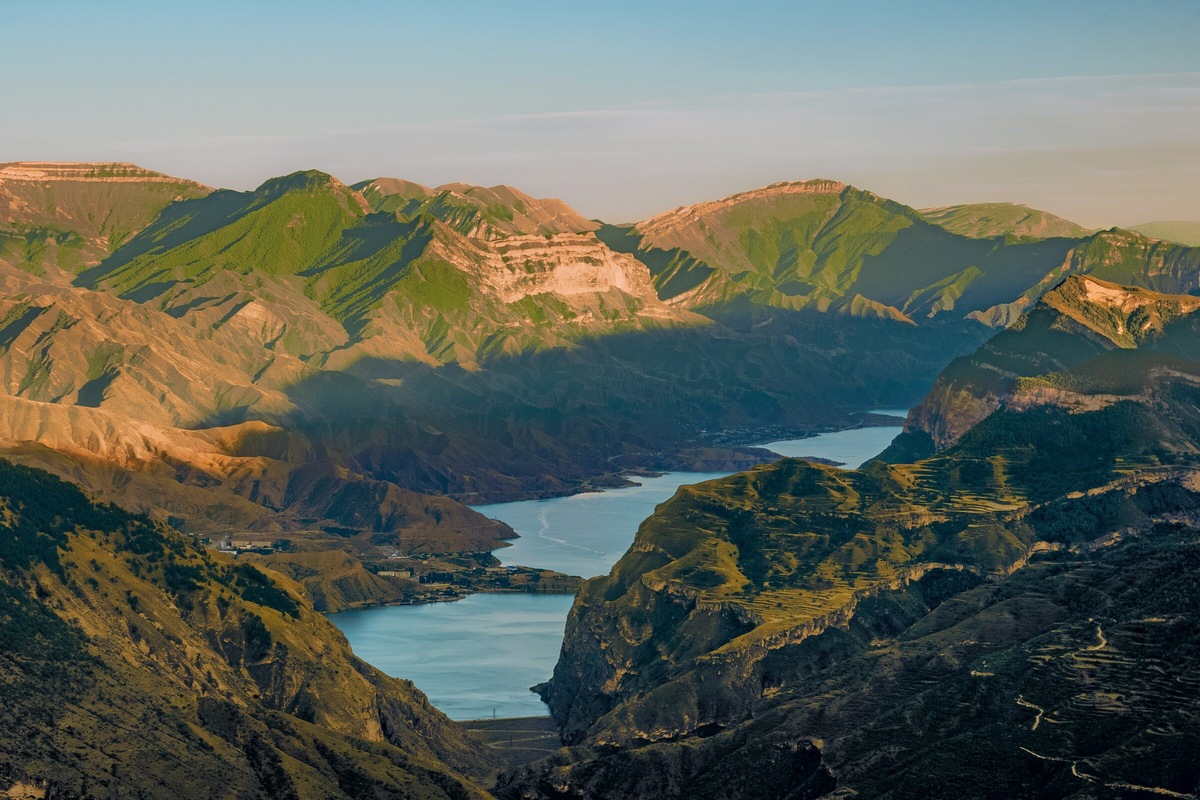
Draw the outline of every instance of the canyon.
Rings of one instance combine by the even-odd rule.
[[[1196,793],[1194,593],[1200,249],[1119,229],[1093,232],[1044,212],[1001,203],[918,210],[835,180],[782,182],[620,226],[584,218],[560,200],[536,199],[508,186],[425,185],[384,177],[350,185],[314,169],[271,179],[247,193],[212,188],[124,163],[0,164],[0,515],[6,718],[0,785],[71,796],[159,795],[218,783],[246,796],[627,797],[1017,796],[1070,797],[1086,791]],[[684,469],[738,474],[679,490],[649,517],[613,571],[580,586],[553,678],[542,687],[565,746],[536,764],[504,765],[411,686],[362,663],[320,611],[426,599],[408,567],[485,572],[514,531],[470,507],[627,485],[641,473]],[[917,403],[893,445],[857,471],[772,455],[752,444],[862,424],[859,410]],[[573,589],[573,578],[535,569],[522,580]],[[51,685],[62,699],[53,709],[41,701]]]

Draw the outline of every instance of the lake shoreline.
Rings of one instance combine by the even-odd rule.
[[[563,632],[576,594],[518,591],[473,591],[456,586],[464,595],[428,603],[390,603],[364,607],[329,617],[346,635],[357,655],[385,672],[410,679],[429,696],[431,703],[456,721],[489,723],[494,708],[496,720],[530,718],[545,720],[546,708],[540,697],[529,689],[548,680],[561,650]],[[741,470],[729,469],[717,472],[665,471],[656,475],[625,473],[630,486],[599,489],[552,498],[475,506],[476,511],[509,526],[522,536],[493,551],[488,567],[477,571],[494,576],[512,575],[534,563],[549,574],[593,576],[607,574],[632,544],[641,523],[683,486],[724,478]],[[766,442],[764,462],[788,457],[857,466],[880,453],[901,429],[900,410],[889,414],[862,413],[864,424],[820,434]],[[537,748],[549,745],[539,739]]]
[[[854,424],[839,426],[758,426],[751,428],[737,428],[714,433],[703,431],[696,440],[683,444],[671,451],[643,452],[613,456],[609,461],[616,462],[624,457],[629,462],[612,472],[595,474],[563,489],[533,489],[495,493],[452,493],[446,496],[470,506],[557,499],[582,494],[625,488],[638,485],[631,478],[654,477],[673,472],[716,472],[724,465],[735,462],[739,465],[726,471],[738,472],[775,461],[782,456],[765,448],[765,444],[784,440],[799,441],[851,430],[896,426],[898,420],[903,424],[904,417],[880,412],[885,410],[863,410],[849,413],[857,418]],[[722,455],[703,456],[708,451],[719,451]],[[819,458],[813,458],[819,463],[827,463]],[[884,409],[889,412],[901,409]]]
[[[789,456],[769,449],[766,445],[793,442],[802,449],[803,443],[822,436],[872,428],[895,427],[900,415],[873,410],[857,412],[863,420],[857,425],[820,431],[783,428],[757,429],[753,443],[739,446],[762,453],[762,463],[771,463],[781,458],[794,457],[829,466],[844,467],[845,462],[813,455]],[[420,606],[438,603],[456,602],[478,594],[574,595],[579,587],[550,590],[496,587],[473,583],[465,570],[460,579],[465,582],[449,584],[417,597],[393,600],[366,600],[328,613],[338,613],[375,608]],[[698,481],[718,479],[717,472],[632,467],[610,475],[610,479],[593,484],[585,483],[566,493],[555,493],[475,506],[476,510],[513,503],[554,501],[594,494],[601,494],[642,487],[645,481],[676,474],[706,476]],[[522,571],[540,570],[552,575],[553,579],[561,585],[571,581],[580,584],[589,577],[523,563],[513,566]],[[501,541],[489,553],[502,559],[507,551],[519,545],[524,536],[514,531],[517,535]],[[768,431],[784,438],[762,440]]]

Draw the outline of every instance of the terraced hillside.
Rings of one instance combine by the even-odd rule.
[[[528,769],[512,772],[499,788],[501,796],[594,796],[811,797],[852,790],[865,797],[1064,797],[1161,791],[1191,794],[1200,786],[1192,755],[1200,733],[1192,688],[1200,679],[1198,630],[1190,621],[1196,574],[1200,415],[1200,336],[1180,320],[1156,341],[1188,368],[1125,374],[1138,390],[1108,397],[1103,364],[1077,368],[1077,393],[1097,401],[1085,408],[1047,395],[991,413],[938,455],[910,463],[873,462],[852,473],[789,460],[681,490],[640,527],[634,545],[607,577],[587,582],[576,601],[553,680],[543,690],[571,748]],[[1044,344],[1047,358],[1091,344],[1092,329],[1075,328]],[[992,349],[1020,357],[1021,325],[993,340]],[[1106,318],[1111,306],[1082,294],[1074,309]]]
[[[77,489],[46,474],[0,461],[0,672],[5,689],[0,695],[0,792],[50,797],[138,797],[220,796],[314,798],[378,796],[461,799],[484,796],[469,777],[490,769],[481,745],[435,710],[410,683],[389,678],[353,656],[343,636],[301,597],[297,586],[278,575],[204,551],[189,537],[112,506],[94,504]]]

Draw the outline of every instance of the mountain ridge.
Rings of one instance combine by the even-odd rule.
[[[608,575],[587,582],[576,599],[553,680],[540,688],[561,726],[568,750],[502,778],[499,796],[636,798],[650,794],[748,798],[764,796],[961,797],[988,796],[1069,797],[1087,789],[1191,794],[1200,776],[1183,766],[1197,734],[1191,712],[1175,705],[1173,685],[1200,683],[1194,627],[1170,633],[1147,620],[1184,620],[1200,559],[1196,559],[1200,414],[1200,330],[1191,314],[1168,319],[1156,337],[1109,346],[1120,355],[1153,345],[1173,359],[1168,372],[1114,370],[1074,352],[1094,352],[1097,330],[1118,330],[1103,313],[1087,327],[1074,318],[1038,351],[1046,364],[1071,364],[1094,381],[1124,380],[1130,388],[1096,406],[1076,407],[1050,394],[988,414],[934,456],[869,462],[849,472],[789,459],[680,490],[640,526],[634,543]],[[1195,298],[1118,289],[1090,278],[1074,278],[1042,299],[1024,322],[990,340],[980,352],[1022,354],[1036,314],[1055,305],[1127,313],[1173,304],[1195,311]],[[1145,685],[1141,662],[1162,666],[1166,680]],[[1189,655],[1178,663],[1169,656],[1177,640]],[[1170,580],[1172,588],[1158,593],[1149,587]]]
[[[1200,304],[1200,298],[1187,295],[1168,295],[1137,287],[1127,287],[1090,276],[1071,276],[1049,292],[1018,323],[988,342],[974,354],[960,358],[948,366],[923,402],[911,411],[904,430],[907,443],[893,451],[893,457],[904,457],[904,447],[913,446],[915,453],[952,446],[961,435],[995,411],[1006,406],[1025,407],[1054,396],[1056,402],[1082,408],[1110,405],[1123,395],[1120,379],[1106,378],[1108,392],[1095,391],[1095,380],[1082,377],[1094,364],[1104,364],[1105,374],[1111,376],[1120,369],[1129,370],[1130,378],[1149,380],[1154,369],[1183,376],[1163,359],[1173,354],[1172,331],[1186,335]]]
[[[271,528],[270,513],[279,513],[281,531],[336,545],[324,529],[359,525],[359,537],[403,535],[416,547],[489,548],[504,536],[446,500],[426,504],[417,493],[447,494],[471,502],[556,495],[624,481],[623,468],[677,468],[677,464],[750,467],[766,456],[727,444],[753,443],[767,429],[800,433],[853,424],[853,409],[907,401],[923,391],[943,365],[1016,316],[1067,273],[1090,272],[1173,290],[1200,275],[1200,253],[1113,231],[1078,240],[974,240],[931,226],[913,209],[833,180],[785,182],[669,213],[640,225],[682,238],[651,246],[637,227],[596,226],[555,200],[537,200],[509,187],[423,186],[389,178],[349,186],[324,172],[308,170],[266,180],[252,192],[220,190],[166,204],[149,223],[87,269],[42,268],[0,255],[0,282],[12,299],[0,308],[0,371],[15,425],[5,451],[143,510],[157,507],[185,528],[208,535]],[[262,423],[243,438],[263,450],[215,449],[204,431]],[[350,496],[379,513],[379,525],[347,510]],[[103,430],[132,447],[133,460],[119,447],[99,447]],[[317,531],[304,532],[303,518],[318,518]],[[455,522],[438,526],[435,511]]]
[[[927,220],[951,231],[976,238],[988,238],[1006,235],[1020,237],[1049,238],[1053,237],[1082,238],[1093,231],[1069,220],[1039,209],[1016,203],[977,203],[944,206],[921,209],[919,213]]]

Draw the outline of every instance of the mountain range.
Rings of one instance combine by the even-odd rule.
[[[239,529],[294,532],[338,525],[442,539],[446,548],[492,546],[507,534],[449,500],[425,501],[413,492],[477,501],[545,496],[618,481],[620,468],[688,465],[749,466],[765,456],[738,448],[769,429],[803,431],[852,422],[852,409],[914,399],[947,362],[1011,321],[1064,276],[1081,273],[1169,292],[1190,291],[1200,275],[1200,251],[1116,230],[1087,235],[1027,209],[971,206],[944,213],[921,212],[831,180],[784,183],[673,211],[624,228],[587,220],[558,200],[538,200],[509,187],[425,186],[386,177],[349,186],[314,170],[273,179],[251,192],[216,190],[126,164],[17,163],[0,166],[0,276],[5,292],[0,328],[4,453],[83,483],[90,490],[208,536]],[[381,510],[368,525],[335,499],[348,492]],[[1074,235],[1035,239],[1037,231]]]
[[[131,164],[0,164],[0,698],[0,782],[11,797],[179,796],[203,787],[237,797],[487,797],[517,798],[1186,797],[1200,792],[1195,718],[1200,672],[1195,524],[1200,503],[1200,250],[1127,230],[1087,231],[1049,213],[1002,203],[918,210],[832,180],[780,183],[620,226],[582,218],[561,201],[532,198],[510,187],[426,186],[386,177],[351,185],[314,170],[276,178],[249,192],[216,190]],[[526,767],[503,769],[472,736],[434,710],[418,690],[357,660],[321,610],[404,598],[407,586],[377,573],[390,556],[480,556],[514,535],[465,503],[556,495],[627,482],[630,471],[683,467],[743,471],[680,491],[645,521],[614,571],[580,588],[552,680],[542,686],[565,747]],[[876,421],[860,411],[921,399],[892,447],[857,471],[783,458],[746,445],[780,436]],[[227,540],[269,552],[237,560],[204,544]]]

